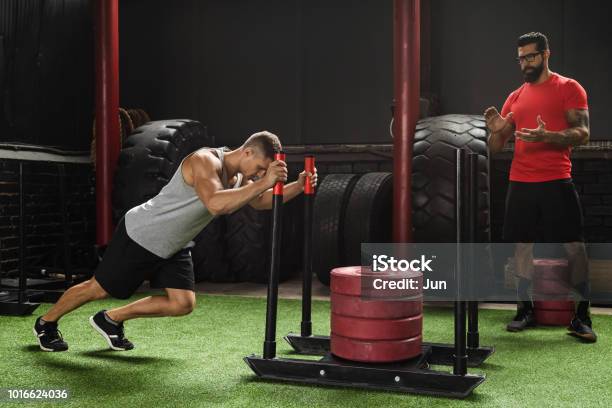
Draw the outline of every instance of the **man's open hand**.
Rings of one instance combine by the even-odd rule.
[[[507,126],[511,126],[513,113],[511,112],[504,118],[501,116],[495,107],[490,107],[485,110],[484,115],[486,123],[487,128],[493,133],[498,133],[504,130]]]
[[[516,131],[515,136],[526,142],[546,142],[548,139],[548,132],[545,127],[546,125],[542,119],[540,115],[538,115],[537,118],[538,127],[536,129],[532,129],[522,128],[521,131]]]

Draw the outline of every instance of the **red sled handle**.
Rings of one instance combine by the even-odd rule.
[[[275,185],[273,189],[273,195],[278,195],[282,196],[283,194],[283,189],[284,185],[282,181],[278,181]],[[285,161],[285,157],[286,157],[285,153],[281,152],[277,152],[279,153],[275,153],[274,157],[275,161]]]
[[[309,173],[314,174],[315,164],[315,157],[312,155],[307,155],[304,159],[304,168],[305,172]],[[307,176],[305,181],[304,188],[304,194],[309,195],[313,195],[315,192],[315,188],[311,184],[311,177]]]

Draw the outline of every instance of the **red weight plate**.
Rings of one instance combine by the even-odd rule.
[[[397,340],[411,338],[422,334],[422,315],[415,316],[401,319],[367,319],[337,315],[332,313],[331,318],[331,331],[338,335],[349,338],[363,340]]]
[[[353,296],[361,296],[371,298],[392,298],[396,299],[411,298],[422,295],[422,272],[409,271],[393,273],[385,272],[373,272],[367,268],[359,266],[344,267],[336,268],[331,271],[330,292]],[[394,284],[401,284],[408,285],[412,284],[413,288],[407,287],[389,289],[388,287],[391,282],[395,282]],[[387,285],[385,288],[377,289],[373,287],[375,283],[379,288],[382,285]],[[378,279],[382,279],[382,281],[374,281]]]
[[[330,273],[330,292],[344,294],[354,296],[361,296],[361,278],[362,274],[361,270],[362,266],[349,266],[347,267],[334,268]]]
[[[337,356],[348,360],[361,362],[380,363],[395,362],[410,359],[419,356],[421,353],[422,336],[401,340],[368,341],[352,339],[340,336],[332,332],[331,337],[331,353]]]
[[[544,310],[573,311],[575,310],[575,304],[573,300],[534,300],[534,309]]]
[[[565,326],[569,325],[574,315],[574,311],[564,310],[548,310],[534,309],[535,318],[537,323],[542,325],[559,326]]]
[[[536,259],[533,261],[534,269],[534,280],[540,279],[564,281],[569,281],[569,270],[567,260],[561,259]]]
[[[572,289],[568,282],[558,281],[559,280],[536,279],[533,283],[533,289],[534,293],[545,295],[561,295],[564,297],[571,293]]]
[[[331,311],[336,314],[345,316],[366,318],[379,319],[395,319],[415,316],[421,314],[423,309],[422,300],[422,296],[416,297],[412,300],[363,300],[358,296],[352,296],[344,295],[332,292],[330,296]]]

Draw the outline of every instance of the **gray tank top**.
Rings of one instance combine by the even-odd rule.
[[[130,238],[149,251],[163,258],[167,259],[183,248],[188,248],[194,246],[193,239],[214,217],[207,209],[196,193],[194,188],[185,183],[181,170],[184,160],[192,154],[191,152],[181,163],[171,179],[162,189],[159,194],[144,203],[129,210],[125,216],[125,223],[127,232]],[[211,149],[220,159],[222,166],[222,183],[225,189],[229,188],[227,171],[224,165],[224,152],[229,149],[224,147]],[[242,180],[242,175],[238,174],[234,188],[240,187]]]

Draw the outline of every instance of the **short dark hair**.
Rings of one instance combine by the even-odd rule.
[[[519,37],[517,43],[518,47],[522,47],[529,44],[535,43],[537,46],[537,50],[541,52],[549,49],[549,45],[547,37],[543,34],[539,32],[531,32],[524,34]]]
[[[282,150],[282,146],[280,141],[278,137],[274,134],[268,131],[262,131],[254,134],[249,137],[244,143],[242,147],[244,148],[251,147],[255,147],[268,158],[274,160],[274,155]]]

